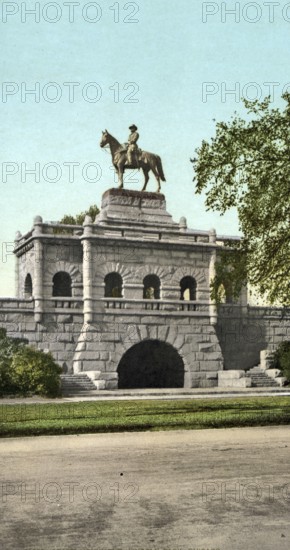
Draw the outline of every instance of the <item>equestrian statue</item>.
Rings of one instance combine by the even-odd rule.
[[[123,188],[123,179],[124,171],[128,169],[142,169],[144,174],[144,183],[142,191],[145,191],[149,178],[149,173],[151,169],[154,174],[158,184],[157,192],[160,192],[161,188],[160,181],[166,181],[163,171],[161,159],[159,156],[149,152],[144,151],[138,148],[137,143],[139,136],[136,125],[132,124],[129,128],[131,132],[127,143],[121,144],[106,130],[102,132],[102,138],[100,144],[102,148],[109,145],[113,164],[118,175],[119,188]]]

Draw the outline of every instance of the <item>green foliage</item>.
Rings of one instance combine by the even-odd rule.
[[[290,382],[290,341],[285,341],[281,343],[280,343],[274,355],[273,361],[272,368],[276,368],[281,370],[283,374],[287,379],[288,382]]]
[[[22,394],[33,393],[53,397],[59,394],[60,390],[60,378],[61,368],[55,363],[51,354],[47,354],[32,347],[27,346],[28,340],[7,337],[6,330],[0,327],[0,395],[15,394]]]
[[[91,205],[88,210],[85,211],[80,213],[75,216],[69,215],[64,215],[64,217],[60,220],[59,224],[78,225],[82,225],[84,222],[86,214],[87,215],[89,215],[94,223],[95,219],[99,212],[97,205]]]
[[[6,329],[0,327],[0,396],[9,393],[14,393],[16,389],[15,385],[11,377],[11,365],[13,354],[21,350],[28,340],[7,337]]]
[[[17,351],[13,356],[10,368],[11,377],[15,386],[24,395],[30,392],[45,396],[54,397],[60,394],[60,378],[61,368],[55,362],[51,354],[47,354],[39,350],[29,346],[25,346]]]
[[[6,394],[13,393],[15,392],[15,388],[13,386],[12,381],[10,376],[10,372],[9,368],[10,366],[8,361],[1,359],[0,360],[0,396],[2,396]]]
[[[5,328],[0,328],[0,359],[4,358],[8,358],[12,357],[12,355],[26,344],[28,343],[28,340],[24,339],[16,338],[12,338],[7,336],[7,332]]]
[[[241,250],[239,241],[235,242],[225,242],[225,250],[221,250],[219,253],[218,260],[215,267],[215,278],[210,282],[211,294],[211,298],[216,304],[220,304],[226,298],[227,302],[235,301],[239,296],[241,291],[246,284],[247,276],[245,265],[244,256]],[[223,295],[223,289],[225,292],[225,298]]]
[[[272,303],[279,302],[286,306],[290,301],[290,283],[289,279],[290,257],[290,94],[286,93],[282,96],[286,103],[284,111],[270,108],[270,96],[263,101],[243,101],[248,113],[247,120],[241,119],[236,112],[229,122],[216,122],[216,136],[209,142],[203,141],[200,148],[196,150],[196,158],[192,160],[194,167],[196,187],[196,193],[206,192],[206,208],[218,211],[223,214],[232,208],[237,208],[240,228],[244,236],[242,240],[234,245],[237,258],[232,269],[233,284],[238,288],[243,277]]]
[[[97,215],[98,215],[99,211],[98,207],[95,205],[91,205],[87,211],[79,213],[75,216],[69,215],[64,215],[62,219],[57,223],[65,225],[83,225],[86,215],[90,216],[93,223]],[[60,228],[58,227],[53,230],[54,234],[73,234],[73,229],[69,228]]]

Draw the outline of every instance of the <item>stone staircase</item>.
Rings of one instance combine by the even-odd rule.
[[[247,371],[245,377],[251,379],[251,387],[279,387],[280,385],[276,380],[268,375],[265,370],[260,367],[261,366],[256,366]]]
[[[84,373],[80,374],[69,374],[61,375],[61,389],[63,395],[78,395],[78,396],[82,395],[86,396],[92,393],[92,391],[94,395],[97,391],[97,388],[93,381]]]
[[[274,353],[270,350],[262,350],[260,353],[260,364],[254,367],[249,370],[245,373],[246,378],[251,378],[251,387],[280,387],[284,386],[287,378],[283,377],[281,371],[272,367]]]
[[[260,353],[260,364],[246,371],[242,370],[226,370],[218,372],[218,387],[245,388],[274,388],[283,387],[286,382],[286,378],[282,376],[281,370],[272,367],[273,361],[273,352],[269,350],[262,350]]]

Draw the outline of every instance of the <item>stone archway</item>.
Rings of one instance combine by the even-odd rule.
[[[117,369],[118,377],[118,389],[128,389],[163,388],[184,388],[184,376],[185,370],[182,358],[173,346],[167,343],[157,340],[152,340],[148,339],[140,342],[134,345],[128,350],[124,354],[120,361]]]

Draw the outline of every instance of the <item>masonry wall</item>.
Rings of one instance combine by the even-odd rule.
[[[21,256],[15,259],[17,264],[16,268],[17,278],[16,291],[17,297],[21,298],[25,298],[25,280],[27,275],[30,274],[33,283],[35,276],[35,265],[37,260],[35,256],[35,252],[34,247],[32,242],[28,250],[24,252]]]
[[[235,369],[248,369],[259,364],[260,358],[260,351],[266,349],[275,350],[280,342],[284,340],[290,340],[290,310],[281,308],[263,307],[249,307],[243,308],[232,305],[219,306],[218,316],[217,333],[224,360],[224,367],[226,370]]]
[[[274,349],[282,341],[290,338],[290,311],[276,308],[241,308],[233,306],[220,306],[217,326],[210,326],[207,316],[188,316],[182,313],[158,312],[149,314],[145,312],[113,311],[95,313],[92,325],[84,324],[82,311],[68,310],[44,314],[42,323],[34,323],[33,300],[1,299],[0,304],[0,326],[6,328],[9,336],[29,339],[29,343],[43,350],[51,351],[57,362],[67,371],[97,370],[101,372],[101,378],[105,380],[108,388],[117,386],[117,369],[120,359],[127,350],[135,344],[146,339],[159,339],[170,344],[178,351],[184,362],[186,375],[185,380],[186,387],[205,387],[216,385],[216,375],[224,362],[224,369],[247,369],[258,364],[260,351],[264,349]]]
[[[105,380],[107,388],[117,388],[117,371],[118,365],[124,353],[134,345],[146,340],[160,340],[173,346],[183,360],[185,368],[185,387],[208,387],[217,385],[217,373],[222,367],[222,356],[215,329],[202,314],[198,317],[189,317],[185,315],[167,312],[158,312],[154,315],[145,315],[145,313],[108,312],[104,315],[95,315],[92,325],[86,326],[80,335],[73,363],[74,372],[91,371],[95,370],[99,372],[98,379]]]
[[[93,262],[93,298],[96,300],[104,297],[104,279],[107,273],[117,271],[123,277],[123,299],[143,299],[143,281],[146,275],[154,274],[159,277],[161,285],[161,295],[162,299],[180,300],[180,282],[183,277],[190,276],[197,281],[197,300],[209,300],[209,271],[210,253],[197,246],[190,250],[188,246],[178,246],[178,250],[168,243],[145,243],[141,241],[135,244],[106,239],[93,242],[92,250]]]
[[[7,329],[7,335],[11,337],[27,339],[30,344],[42,350],[50,351],[57,362],[61,366],[65,372],[69,371],[72,372],[73,359],[79,335],[83,327],[83,317],[82,313],[70,312],[66,312],[55,314],[44,314],[42,323],[35,323],[34,319],[33,304],[33,300],[0,300],[0,327]]]
[[[52,240],[47,239],[44,243],[43,266],[43,284],[44,298],[49,299],[52,297],[53,283],[53,278],[56,273],[61,271],[66,272],[69,274],[72,280],[72,296],[75,298],[82,298],[83,292],[82,274],[83,270],[83,254],[81,242],[79,240],[70,238],[67,241],[65,237],[59,237]]]
[[[108,388],[117,388],[117,367],[125,352],[134,345],[147,340],[161,340],[176,349],[185,364],[185,387],[205,387],[217,385],[217,372],[222,369],[246,369],[258,364],[260,351],[267,348],[272,349],[281,341],[290,336],[290,313],[273,308],[246,308],[246,290],[242,293],[238,305],[220,305],[217,318],[215,308],[209,303],[210,282],[219,248],[223,246],[223,240],[217,243],[215,231],[201,232],[187,231],[186,223],[174,224],[165,209],[164,196],[144,197],[142,193],[112,190],[104,195],[103,208],[96,223],[86,220],[83,226],[59,226],[43,223],[40,217],[35,218],[33,231],[18,239],[17,253],[18,299],[0,300],[0,326],[4,326],[10,336],[25,338],[40,349],[51,351],[56,360],[66,372],[95,371]],[[72,297],[53,297],[53,277],[58,272],[69,273],[72,283]],[[122,299],[104,297],[106,275],[113,272],[120,274],[123,282]],[[160,300],[143,301],[143,280],[148,275],[156,275],[160,281]],[[196,304],[180,300],[180,281],[187,276],[194,278],[197,286]],[[34,299],[24,300],[25,277],[31,274]]]
[[[21,298],[25,298],[25,280],[27,275],[30,274],[32,279],[32,287],[34,290],[36,274],[36,268],[41,264],[42,281],[43,289],[43,297],[48,300],[52,299],[53,281],[53,277],[57,272],[64,271],[70,275],[72,280],[72,296],[78,298],[82,298],[83,291],[82,274],[83,253],[81,242],[77,239],[58,236],[51,239],[42,238],[42,244],[41,253],[34,245],[33,241],[29,243],[20,256],[16,257],[16,270],[17,280],[16,289],[17,297]]]

